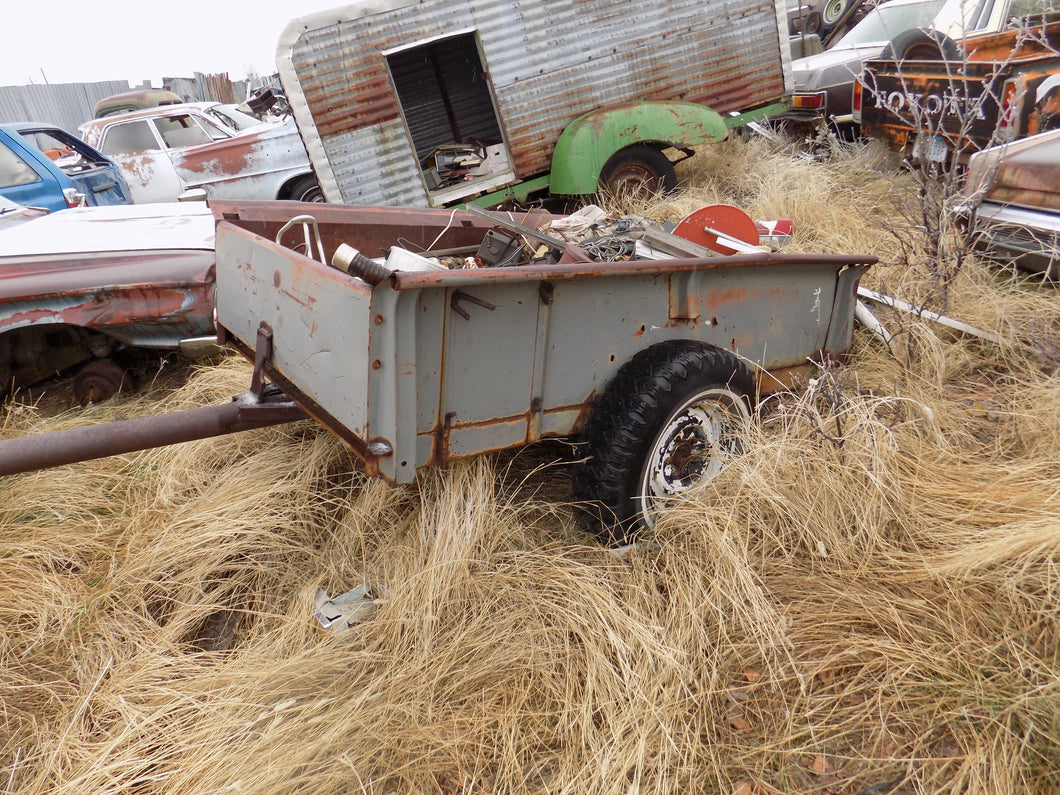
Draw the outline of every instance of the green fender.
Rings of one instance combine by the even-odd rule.
[[[661,148],[672,147],[682,148],[724,140],[728,133],[728,127],[720,114],[704,105],[688,102],[669,101],[632,103],[589,112],[575,119],[562,133],[553,152],[550,179],[550,191],[555,194],[590,194],[596,191],[600,172],[607,160],[620,149],[639,143],[655,144]]]

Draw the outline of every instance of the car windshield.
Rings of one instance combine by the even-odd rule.
[[[875,8],[836,43],[835,47],[852,47],[870,43],[887,42],[903,31],[914,28],[929,27],[944,4],[944,0],[933,0],[929,2],[895,5],[888,3]]]
[[[220,122],[233,130],[238,131],[250,128],[261,124],[260,120],[254,117],[244,113],[232,106],[217,105],[207,108],[206,112]]]

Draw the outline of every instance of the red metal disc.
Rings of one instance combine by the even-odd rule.
[[[703,207],[688,214],[674,227],[673,234],[701,245],[725,255],[737,253],[737,249],[725,245],[711,230],[717,231],[753,246],[758,246],[760,242],[759,234],[754,220],[744,211],[731,205],[717,204]]]

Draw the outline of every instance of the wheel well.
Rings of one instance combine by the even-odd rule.
[[[960,56],[960,51],[956,43],[948,36],[938,31],[920,28],[916,28],[903,31],[894,37],[881,52],[879,59],[900,61],[908,59],[927,60],[957,60]]]
[[[306,172],[290,178],[282,185],[277,195],[277,200],[287,200],[292,196],[295,186],[308,179],[312,179],[315,182],[317,182],[315,175],[311,172]]]
[[[7,394],[12,388],[31,385],[90,359],[107,357],[123,346],[118,341],[100,332],[69,324],[48,324],[19,327],[0,334],[0,394]]]

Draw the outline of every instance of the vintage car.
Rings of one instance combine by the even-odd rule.
[[[981,75],[966,75],[963,61],[972,59],[981,37],[1021,27],[1028,15],[1041,14],[1041,9],[1056,10],[1057,0],[889,0],[873,9],[856,25],[825,52],[792,61],[792,69],[796,100],[803,95],[824,91],[827,95],[827,106],[822,111],[837,129],[849,133],[860,132],[861,121],[854,107],[855,86],[868,61],[953,61],[951,81],[964,77],[970,82],[981,81]],[[1039,39],[1040,32],[1028,29],[1024,39]],[[905,79],[911,81],[916,69],[909,69]]]
[[[40,211],[24,212],[7,201],[0,210],[0,396],[81,365],[73,383],[75,395],[82,402],[102,400],[129,383],[127,371],[134,353],[176,350],[184,341],[213,335],[214,245],[214,217],[202,202],[74,208],[40,217]]]
[[[279,124],[262,124],[243,131],[235,131],[218,123],[195,104],[178,104],[136,111],[89,121],[78,128],[82,138],[115,161],[123,171],[135,202],[166,202],[199,197],[205,191],[205,198],[324,201],[294,120]]]
[[[970,158],[964,192],[966,200],[957,210],[970,245],[993,260],[1054,278],[1060,265],[1060,130],[1054,130],[980,151]]]
[[[70,133],[56,126],[36,123],[0,124],[0,195],[18,204],[45,208],[52,211],[85,205],[129,204],[130,200],[128,188],[117,166],[102,154]]]

